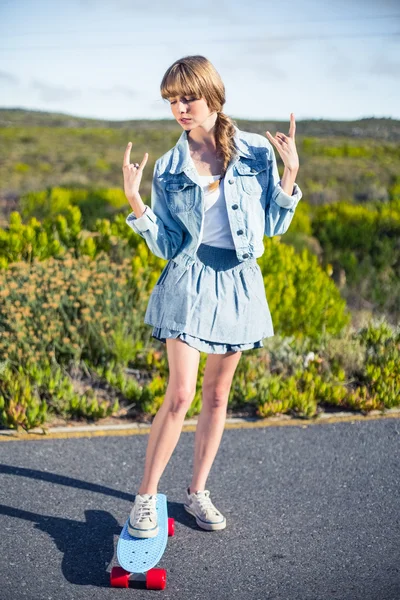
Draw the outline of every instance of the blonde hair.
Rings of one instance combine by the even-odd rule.
[[[178,96],[193,95],[199,98],[204,98],[211,112],[217,111],[217,118],[215,124],[215,133],[217,157],[222,159],[223,165],[220,179],[210,184],[209,189],[210,191],[218,188],[220,181],[224,176],[229,163],[236,151],[234,140],[235,128],[236,122],[222,112],[222,108],[226,101],[225,96],[225,87],[219,74],[210,61],[202,55],[190,55],[177,60],[168,68],[163,77],[160,88],[162,98],[166,99]]]

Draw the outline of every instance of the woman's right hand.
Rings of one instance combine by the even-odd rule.
[[[138,163],[130,164],[130,154],[132,143],[129,141],[124,154],[123,166],[122,166],[124,181],[124,191],[128,201],[135,197],[139,192],[139,187],[141,182],[143,171],[148,159],[148,153],[146,152],[140,166]]]

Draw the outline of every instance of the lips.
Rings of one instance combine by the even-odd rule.
[[[185,119],[180,119],[181,122],[190,122],[191,120],[192,119],[187,119],[183,118]]]

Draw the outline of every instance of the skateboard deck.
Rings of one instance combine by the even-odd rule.
[[[157,536],[150,538],[139,538],[131,536],[128,531],[129,516],[125,523],[117,543],[117,557],[120,567],[113,567],[111,573],[111,585],[114,587],[128,587],[130,574],[134,573],[139,574],[146,573],[146,584],[149,589],[164,589],[166,581],[166,571],[163,569],[155,569],[153,568],[160,560],[166,548],[168,536],[174,534],[174,519],[168,518],[167,507],[167,499],[166,495],[161,493],[157,495],[157,501],[156,506],[159,530]]]

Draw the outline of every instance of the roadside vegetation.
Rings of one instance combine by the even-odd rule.
[[[122,190],[122,154],[127,141],[132,141],[137,161],[148,150],[153,161],[175,143],[179,133],[174,126],[140,122],[129,125],[81,123],[77,119],[31,114],[31,125],[27,111],[0,111],[1,166],[0,223],[0,428],[25,429],[45,427],[55,419],[95,421],[109,416],[150,420],[163,401],[169,372],[165,346],[151,337],[151,327],[142,322],[151,290],[166,262],[152,255],[142,239],[124,221],[130,209]],[[284,236],[264,239],[265,254],[257,260],[262,270],[276,335],[264,340],[264,348],[243,353],[234,380],[228,405],[231,412],[265,417],[281,413],[303,418],[317,418],[322,411],[340,409],[363,411],[382,410],[400,405],[400,178],[400,152],[396,139],[346,138],[340,133],[329,137],[297,136],[301,167],[298,180],[304,194],[290,228]],[[197,391],[188,416],[197,415],[201,407],[201,385],[207,355],[201,353]],[[142,193],[145,202],[149,202],[152,167],[149,163]],[[262,132],[262,125],[238,122],[239,128]]]

